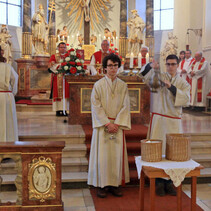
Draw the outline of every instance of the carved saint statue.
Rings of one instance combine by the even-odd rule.
[[[130,30],[128,38],[128,50],[129,56],[132,52],[134,55],[135,56],[137,56],[140,50],[141,46],[141,45],[143,42],[143,32],[145,28],[145,24],[142,18],[137,14],[137,10],[131,10],[132,16],[128,21],[127,24]]]
[[[93,33],[90,38],[91,44],[91,45],[95,45],[95,47],[97,42],[97,38]]]
[[[35,55],[48,55],[47,51],[48,35],[48,25],[45,19],[44,9],[43,8],[42,4],[40,4],[39,7],[38,11],[35,13],[32,19],[32,37],[33,43],[35,50]]]
[[[163,50],[161,52],[161,56],[164,62],[166,58],[166,57],[171,54],[173,54],[177,55],[178,43],[177,39],[178,39],[177,37],[173,35],[173,32],[169,32],[168,35],[168,39],[165,44]]]
[[[82,47],[84,39],[83,35],[81,34],[79,35],[78,36],[78,42],[79,42],[78,46]]]
[[[0,34],[0,45],[4,53],[3,55],[6,59],[6,62],[10,64],[12,63],[11,45],[11,43],[10,38],[12,37],[9,33],[7,28],[6,25],[2,25],[1,27]]]

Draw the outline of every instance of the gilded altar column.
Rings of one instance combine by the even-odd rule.
[[[56,29],[55,24],[56,26],[55,19],[55,2],[54,0],[50,0],[49,2],[48,13],[48,17],[49,33],[49,44],[48,51],[50,55],[55,54],[56,52]]]
[[[154,22],[153,18],[154,14],[153,4],[153,0],[146,0],[146,35],[145,42],[148,47],[149,47],[149,53],[150,57],[154,57]]]
[[[127,0],[121,0],[120,3],[120,31],[119,48],[119,52],[122,57],[125,57],[127,53]]]
[[[22,58],[29,59],[31,58],[32,52],[32,42],[31,19],[31,0],[24,0],[23,3],[23,19],[22,36]]]

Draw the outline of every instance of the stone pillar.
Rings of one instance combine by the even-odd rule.
[[[49,29],[49,44],[48,51],[50,55],[55,54],[56,52],[56,29],[55,25],[56,27],[55,18],[55,4],[54,0],[50,0],[52,1],[49,1],[48,17]]]
[[[22,36],[22,58],[29,59],[31,58],[32,52],[32,41],[31,24],[31,0],[24,0],[23,3],[23,19]]]
[[[149,53],[150,57],[153,57],[154,55],[154,22],[153,18],[154,14],[153,5],[153,0],[146,0],[146,35],[145,42],[146,44],[149,48]]]
[[[125,57],[127,52],[127,0],[121,0],[120,3],[120,31],[119,48],[119,52],[121,56]]]

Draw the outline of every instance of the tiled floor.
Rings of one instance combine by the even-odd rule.
[[[211,184],[197,184],[197,204],[205,211],[211,211]],[[182,187],[184,192],[190,197],[191,195],[191,185],[183,185]]]
[[[95,211],[93,200],[91,195],[89,189],[64,189],[66,190],[62,190],[62,200],[64,203],[64,211]],[[0,198],[2,202],[7,202],[8,200],[12,202],[15,202],[17,197],[16,192],[2,192],[4,193],[0,193]]]

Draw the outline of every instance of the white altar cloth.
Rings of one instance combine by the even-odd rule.
[[[178,187],[184,179],[186,174],[188,173],[195,168],[200,166],[200,164],[191,159],[189,161],[179,162],[167,160],[163,156],[162,161],[158,162],[147,162],[142,160],[140,155],[134,158],[136,159],[135,160],[139,178],[140,180],[140,175],[142,168],[142,166],[148,166],[156,168],[163,169],[166,174],[169,175],[170,179],[172,180],[175,187]]]

